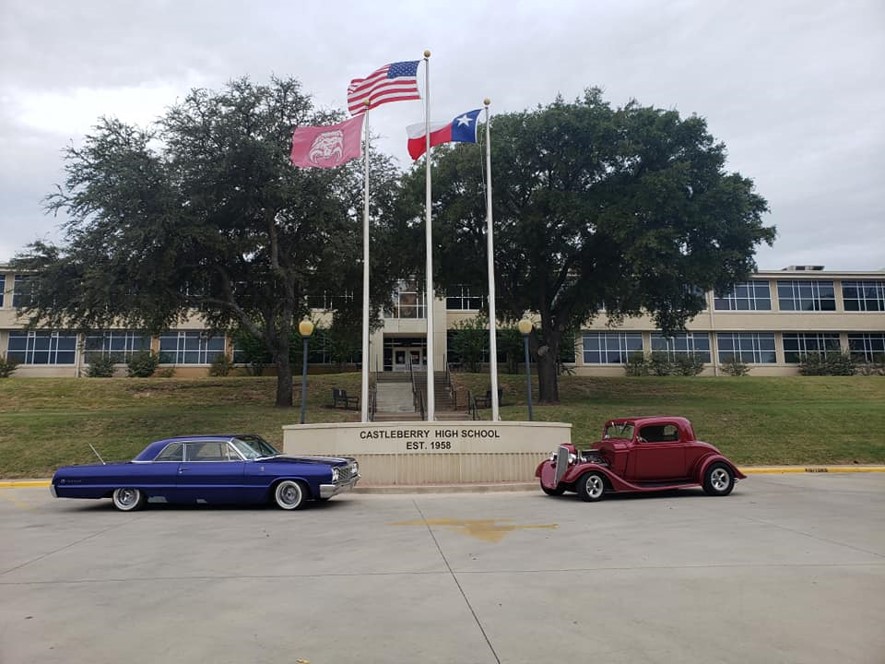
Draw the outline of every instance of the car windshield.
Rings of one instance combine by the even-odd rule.
[[[253,459],[280,455],[280,452],[273,447],[269,442],[258,436],[241,436],[230,441],[242,455],[247,459]]]
[[[627,423],[610,423],[605,429],[603,438],[606,439],[614,438],[631,440],[633,438],[634,428],[633,423],[625,422]]]

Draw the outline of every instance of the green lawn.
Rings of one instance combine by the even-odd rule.
[[[599,378],[562,376],[560,386],[560,405],[534,405],[535,419],[573,423],[573,441],[583,446],[595,440],[606,417],[646,414],[680,414],[692,419],[699,437],[716,445],[739,464],[885,463],[885,377],[874,377],[702,378]],[[295,409],[274,409],[275,378],[138,379],[15,378],[0,380],[0,478],[45,477],[60,465],[93,461],[90,442],[108,459],[129,459],[151,440],[170,435],[206,432],[257,432],[277,444],[282,442],[282,425],[299,422],[300,384],[296,378]],[[307,422],[358,420],[359,412],[329,409],[330,389],[335,385],[358,395],[360,374],[310,375]],[[501,375],[499,380],[504,393],[501,415],[504,420],[526,419],[525,376]],[[454,374],[459,388],[483,395],[490,384],[486,375]]]

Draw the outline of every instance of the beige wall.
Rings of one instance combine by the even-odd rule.
[[[283,427],[283,450],[288,455],[352,456],[358,459],[364,484],[377,485],[532,481],[536,466],[561,444],[571,441],[571,424],[544,422],[486,422],[466,421],[341,423],[290,425]]]

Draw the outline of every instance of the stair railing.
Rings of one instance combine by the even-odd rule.
[[[415,374],[411,357],[409,357],[409,361],[408,363],[412,387],[413,393],[413,402],[416,412],[420,413],[421,420],[425,420],[425,411],[423,394],[418,386],[417,379]]]

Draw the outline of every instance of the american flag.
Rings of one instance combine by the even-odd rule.
[[[382,104],[390,102],[416,100],[420,99],[417,83],[417,68],[420,61],[405,61],[390,64],[380,68],[365,78],[359,79],[353,79],[348,87],[347,95],[348,109],[352,115],[357,115]]]

